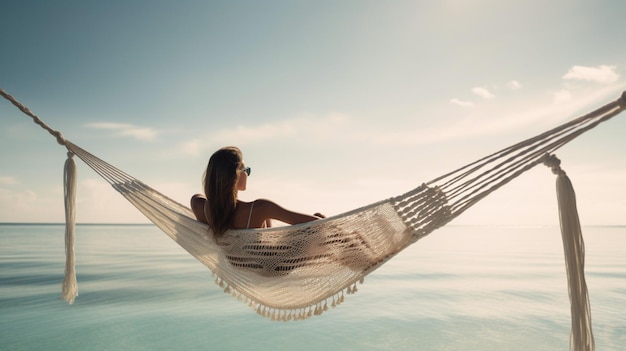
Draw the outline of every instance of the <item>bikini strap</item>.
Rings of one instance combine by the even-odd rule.
[[[250,223],[253,209],[254,207],[254,202],[255,204],[254,200],[251,204],[250,212],[249,215],[247,224],[246,229],[249,229],[250,227]]]

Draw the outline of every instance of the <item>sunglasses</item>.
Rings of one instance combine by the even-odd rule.
[[[250,167],[247,167],[240,169],[240,171],[244,172],[248,175],[246,176],[250,176],[251,172],[251,168]]]

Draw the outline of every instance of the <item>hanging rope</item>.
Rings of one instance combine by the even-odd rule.
[[[65,215],[66,224],[65,231],[65,243],[66,263],[62,288],[62,298],[72,305],[78,293],[75,265],[75,251],[74,247],[75,237],[75,226],[76,218],[75,214],[76,192],[76,164],[73,158],[74,154],[68,147],[68,142],[64,137],[62,133],[53,129],[45,123],[29,109],[3,90],[0,87],[0,95],[11,102],[15,106],[25,114],[32,118],[33,122],[41,127],[55,137],[58,143],[68,148],[68,156],[64,168],[64,193]]]
[[[9,101],[20,110],[25,114],[32,118],[34,123],[35,123],[47,131],[56,138],[57,142],[61,145],[66,146],[66,141],[62,133],[58,131],[53,129],[41,120],[40,118],[30,111],[27,107],[23,105],[10,95],[0,88],[0,95]]]
[[[72,305],[78,293],[75,265],[75,252],[74,248],[75,234],[76,213],[75,209],[76,197],[76,164],[73,158],[73,153],[68,151],[68,158],[65,163],[64,172],[64,192],[65,214],[66,225],[65,236],[65,241],[66,263],[64,280],[62,284],[62,298]]]
[[[591,313],[588,292],[584,274],[585,250],[581,227],[577,210],[574,188],[566,172],[561,169],[560,165],[561,161],[555,155],[545,155],[544,164],[550,168],[557,176],[556,185],[559,214],[568,282],[568,289],[571,308],[571,322],[570,349],[578,351],[593,351],[595,347],[591,323]]]

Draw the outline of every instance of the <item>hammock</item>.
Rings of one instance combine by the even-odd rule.
[[[44,123],[27,108],[1,89],[0,94],[49,132],[69,151],[65,174],[66,188],[66,278],[63,285],[63,296],[71,304],[77,295],[73,247],[74,223],[75,164],[72,156],[76,155],[103,178],[166,234],[212,271],[219,286],[254,309],[258,313],[273,320],[298,320],[317,315],[343,302],[345,295],[354,293],[364,277],[411,244],[449,222],[489,194],[538,164],[547,164],[557,176],[557,189],[572,312],[571,349],[594,350],[587,288],[584,277],[584,248],[572,185],[553,152],[575,138],[626,109],[626,91],[620,98],[593,112],[529,139],[499,151],[423,184],[407,193],[328,218],[298,225],[263,229],[231,230],[224,233],[223,242],[215,243],[209,226],[196,220],[191,210],[74,144]]]

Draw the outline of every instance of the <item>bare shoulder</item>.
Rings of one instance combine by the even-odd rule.
[[[278,204],[271,200],[267,199],[258,199],[254,201],[253,201],[255,208],[281,208]]]
[[[265,199],[258,199],[249,203],[254,205],[254,212],[260,215],[265,219],[270,218],[276,218],[277,213],[285,210],[280,206],[271,200]]]

